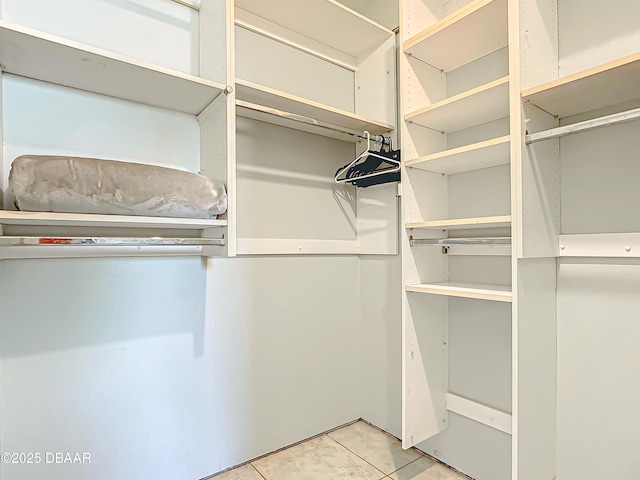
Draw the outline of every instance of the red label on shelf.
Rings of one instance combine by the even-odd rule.
[[[39,243],[42,244],[68,244],[72,243],[72,239],[70,238],[40,238]]]

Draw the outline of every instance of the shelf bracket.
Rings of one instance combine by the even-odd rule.
[[[202,112],[197,115],[196,117],[200,123],[207,119],[213,113],[218,110],[227,98],[228,95],[233,92],[233,87],[228,86],[219,93],[216,97],[208,106],[204,108]]]

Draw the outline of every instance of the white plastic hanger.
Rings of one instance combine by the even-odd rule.
[[[354,160],[336,173],[334,180],[337,183],[345,183],[368,178],[384,174],[396,172],[400,170],[401,166],[400,162],[387,157],[381,156],[377,152],[371,151],[371,145],[370,134],[368,131],[364,131],[364,135],[367,140],[367,149],[363,152]],[[380,159],[387,163],[395,165],[395,167],[385,169],[360,176],[349,178],[344,178],[340,179],[339,177],[349,170],[352,167],[362,160],[366,160],[370,156]]]

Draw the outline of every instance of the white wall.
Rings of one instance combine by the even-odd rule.
[[[169,0],[2,0],[2,18],[23,25],[93,46],[188,73],[198,74],[199,65],[198,34],[198,14],[194,9],[187,8]]]
[[[3,465],[2,478],[17,480],[41,477],[53,480],[166,478],[194,480],[359,417],[360,318],[358,310],[357,258],[256,258],[252,259],[213,259],[206,265],[199,259],[131,259],[8,261],[0,263],[0,351],[2,355],[2,447],[4,451],[90,452],[92,465]]]
[[[209,262],[208,309],[221,315],[220,331],[233,334],[231,346],[224,336],[219,337],[219,375],[230,379],[236,385],[222,394],[228,403],[228,434],[242,426],[236,438],[235,458],[242,461],[316,434],[359,417],[360,367],[361,352],[360,347],[361,326],[357,299],[359,288],[357,277],[358,260],[354,258],[325,257],[291,258],[280,257],[215,260]],[[236,292],[233,303],[227,299]],[[245,402],[252,406],[244,409]]]

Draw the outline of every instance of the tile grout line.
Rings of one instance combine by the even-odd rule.
[[[384,475],[384,476],[379,479],[380,480],[384,480],[388,475],[377,467],[356,453],[354,452],[344,445],[336,440],[332,438],[327,434],[326,436],[332,441],[336,443],[342,447],[347,451],[351,453],[355,456],[374,468],[375,469]]]
[[[437,458],[421,450],[416,447],[409,448],[422,456],[420,457],[426,457],[431,460],[436,464],[442,465],[448,469],[463,477],[463,479],[474,480],[473,478],[458,470]],[[395,439],[399,442],[402,443],[401,439],[390,433],[378,426],[370,422],[363,418],[358,420],[389,436]],[[389,474],[389,479],[392,474],[397,472],[400,468]],[[406,466],[418,460],[419,458],[406,465]]]
[[[391,475],[426,456],[427,458],[431,459],[436,463],[442,463],[435,459],[418,449],[413,446],[410,450],[415,452],[419,455],[416,459],[412,460],[405,465],[396,469],[388,474],[381,470],[377,467],[347,447],[331,437],[328,434],[333,432],[328,432],[327,436],[332,440],[342,446],[347,450],[386,475],[382,480],[386,478],[391,478]],[[401,440],[391,434],[380,428],[374,425],[363,419],[360,420],[360,421],[374,428],[380,432],[384,434],[401,443]]]
[[[333,432],[352,425],[362,420],[360,419],[354,420],[326,431],[317,434],[294,443],[283,447],[250,460],[244,463],[247,464],[252,463],[263,459],[275,454],[289,449],[300,445],[309,441],[314,440],[321,437]]]
[[[261,473],[253,463],[248,464],[255,470],[262,479],[267,480],[265,476]]]
[[[405,465],[395,470],[389,474],[388,475],[390,479],[391,477],[391,475],[412,464],[424,458],[422,455],[417,458],[411,461]],[[435,461],[433,466],[437,465],[436,464]]]
[[[204,477],[199,480],[211,480],[220,475],[247,465],[251,465],[255,462],[263,459],[275,454],[289,449],[309,441],[316,439],[333,432],[352,425],[364,420],[361,418],[351,421],[339,426],[337,426],[326,431],[307,438],[262,455],[226,469],[211,475]],[[260,474],[263,478],[265,477]]]
[[[389,436],[397,441],[402,445],[402,439],[396,436],[376,425],[362,418],[358,421],[360,421],[385,434]],[[421,455],[425,455],[431,457],[431,456],[414,446],[405,450],[407,451],[411,450],[416,452]]]
[[[408,449],[417,453],[419,456],[405,465],[388,474],[343,444],[329,436],[329,434],[362,421],[363,422],[400,443],[399,438],[361,418],[316,435],[288,446],[283,447],[277,450],[263,455],[221,472],[216,473],[212,476],[205,477],[200,480],[212,480],[219,475],[223,474],[241,467],[249,465],[259,476],[262,480],[268,480],[258,469],[253,463],[276,454],[290,449],[312,440],[320,438],[324,436],[367,464],[383,475],[377,480],[392,480],[391,475],[412,464],[425,457],[434,462],[434,464],[439,464],[456,474],[461,476],[461,480],[473,480],[472,478],[438,459],[415,447]]]

